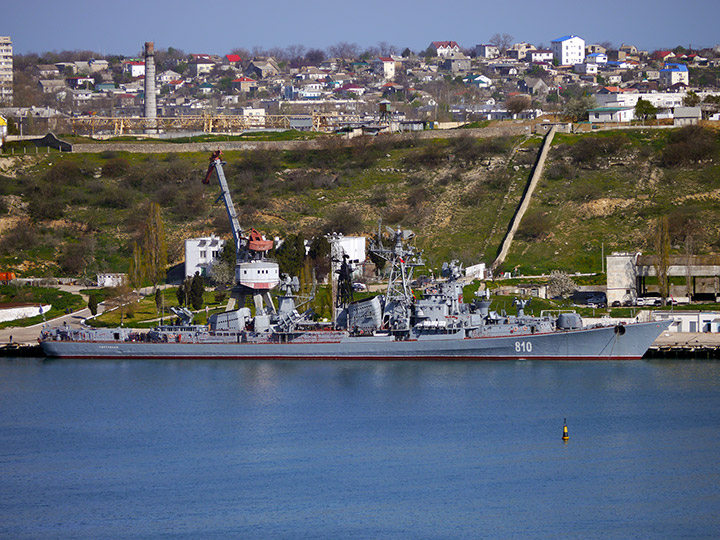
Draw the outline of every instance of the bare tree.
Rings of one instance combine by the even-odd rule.
[[[145,276],[145,267],[143,259],[143,255],[141,247],[135,242],[133,242],[133,253],[128,274],[129,276],[130,284],[133,290],[138,290],[142,287],[142,283]]]
[[[497,47],[502,55],[506,54],[505,53],[512,43],[514,39],[512,35],[505,33],[500,34],[496,32],[490,39],[489,43]]]
[[[529,96],[523,95],[518,95],[507,98],[505,103],[507,109],[514,117],[518,114],[525,110],[530,108],[532,102]]]
[[[385,41],[379,41],[378,44],[378,48],[381,56],[387,56],[392,55],[397,53],[397,47]]]
[[[285,55],[288,61],[293,62],[298,62],[302,60],[305,54],[306,48],[304,45],[298,44],[293,45],[289,45],[285,51]]]
[[[343,63],[344,62],[351,59],[355,59],[359,54],[360,49],[358,45],[354,43],[340,42],[328,47],[328,52],[331,57],[343,59]]]
[[[659,291],[661,297],[662,305],[666,305],[666,301],[668,296],[669,283],[670,247],[669,220],[667,216],[662,216],[658,221],[655,232],[654,243],[656,255],[654,264],[657,278]]]

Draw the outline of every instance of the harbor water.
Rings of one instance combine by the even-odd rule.
[[[0,359],[0,538],[326,539],[563,538],[716,538],[720,532],[720,362],[700,360],[607,362],[414,362],[54,361],[19,359]],[[563,419],[567,420],[569,441],[562,441]]]

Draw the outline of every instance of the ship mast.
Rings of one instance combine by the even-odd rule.
[[[415,267],[424,266],[421,256],[414,247],[408,244],[416,235],[410,230],[392,229],[388,227],[388,232],[393,235],[393,248],[385,248],[382,244],[382,235],[379,227],[377,240],[371,248],[372,252],[389,262],[391,266],[384,304],[383,315],[383,325],[387,325],[390,329],[405,330],[409,329],[411,309],[415,299],[410,284]]]

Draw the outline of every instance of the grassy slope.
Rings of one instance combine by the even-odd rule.
[[[454,257],[469,265],[482,260],[491,264],[527,181],[541,139],[493,141],[443,140],[392,143],[379,138],[373,145],[360,142],[347,150],[331,142],[327,150],[307,152],[226,152],[226,173],[244,226],[253,226],[270,234],[301,232],[308,235],[331,229],[372,234],[380,217],[385,224],[414,228],[432,267]],[[1,223],[0,268],[28,275],[67,274],[68,253],[74,244],[86,242],[94,251],[83,272],[126,271],[134,239],[139,237],[148,200],[161,203],[173,261],[182,259],[182,239],[212,232],[226,236],[229,228],[222,203],[215,203],[218,187],[200,184],[209,157],[205,154],[146,155],[108,152],[104,154],[27,156],[0,179],[0,200],[11,209]],[[682,249],[682,228],[689,226],[698,231],[697,245],[700,252],[717,251],[718,246],[720,174],[716,144],[714,159],[673,169],[659,164],[668,142],[668,130],[622,133],[622,144],[590,161],[578,159],[577,145],[614,137],[616,133],[556,136],[546,170],[525,220],[541,235],[519,234],[503,267],[531,273],[551,270],[600,271],[601,250],[651,250],[650,231],[659,215],[670,214],[676,251]]]

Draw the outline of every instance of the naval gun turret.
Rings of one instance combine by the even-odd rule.
[[[267,252],[273,248],[273,241],[264,239],[258,231],[251,229],[246,233],[240,226],[224,173],[223,167],[224,163],[221,159],[222,152],[218,150],[211,155],[209,168],[202,183],[209,184],[212,171],[216,172],[221,191],[218,201],[223,199],[229,219],[236,250],[235,283],[232,296],[237,299],[241,309],[245,304],[246,296],[252,295],[257,315],[263,311],[263,301],[270,312],[276,311],[270,296],[270,291],[280,283],[280,275],[278,263],[267,259]]]

